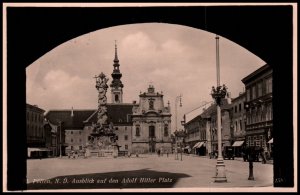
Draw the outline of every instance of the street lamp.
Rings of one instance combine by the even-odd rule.
[[[182,103],[181,100],[182,96],[180,93],[180,95],[176,97],[175,102],[175,132],[177,129],[177,106],[179,100],[180,102],[179,106],[182,107]]]
[[[221,100],[226,97],[227,92],[226,85],[220,86],[220,73],[219,54],[219,37],[217,34],[216,39],[216,58],[217,78],[217,87],[212,87],[212,89],[211,94],[213,99],[215,99],[217,106],[217,128],[218,148],[218,155],[216,167],[216,173],[215,182],[227,182],[227,180],[225,172],[225,166],[222,155],[222,144],[221,125],[221,107],[220,109]]]
[[[60,158],[62,158],[62,131],[61,133],[62,125],[62,121],[58,121],[59,125],[60,133],[60,139],[59,143],[60,151]]]

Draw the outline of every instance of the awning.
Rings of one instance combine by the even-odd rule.
[[[204,142],[200,142],[200,144],[198,144],[196,148],[200,148],[201,147],[204,145]]]
[[[40,152],[41,151],[52,151],[47,148],[28,148],[28,157],[32,156],[31,155],[31,152],[35,152],[36,151]]]
[[[199,148],[203,146],[204,144],[204,142],[197,142],[194,146],[193,148]]]
[[[198,142],[192,147],[195,148],[202,142]]]
[[[237,147],[241,146],[244,142],[245,141],[235,141],[233,145],[231,146]]]
[[[273,143],[273,138],[268,141],[269,144]]]

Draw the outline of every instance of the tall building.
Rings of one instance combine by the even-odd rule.
[[[113,72],[111,75],[113,79],[111,84],[110,85],[111,89],[111,93],[112,103],[123,103],[123,89],[124,85],[122,83],[121,79],[122,75],[119,68],[120,66],[118,57],[117,52],[117,45],[115,45],[115,57],[113,63],[114,61],[113,68],[114,66]]]
[[[45,141],[44,122],[44,113],[46,111],[42,109],[35,105],[26,104],[26,127],[27,141],[28,157],[34,157],[47,156],[47,154],[43,154],[47,152],[47,151],[45,147],[46,139]]]
[[[132,118],[133,125],[132,138],[132,151],[140,153],[154,152],[160,150],[163,152],[171,152],[171,119],[170,106],[164,107],[163,94],[156,92],[154,86],[150,85],[147,91],[139,95],[140,98],[138,107],[134,107]]]
[[[240,93],[239,96],[233,99],[232,98],[231,111],[231,125],[233,128],[232,136],[234,141],[235,141],[232,146],[236,147],[235,148],[234,153],[235,151],[235,156],[241,156],[242,148],[244,145],[245,147],[246,127],[246,114],[244,106],[245,102],[245,93]]]
[[[195,117],[184,125],[185,129],[187,132],[187,142],[191,148],[194,153],[201,155],[207,155],[212,152],[218,149],[217,123],[217,113],[216,104],[213,104],[206,109],[202,113]],[[231,99],[227,98],[222,100],[221,107],[221,117],[222,147],[227,146],[231,146],[232,140],[231,130],[230,123],[231,123],[230,119],[230,115]]]
[[[266,64],[241,80],[245,84],[246,92],[246,100],[245,104],[246,112],[246,138],[247,146],[258,146],[264,148],[264,150],[269,152],[272,156],[273,132],[273,117],[272,94],[272,73],[273,71],[270,65]]]

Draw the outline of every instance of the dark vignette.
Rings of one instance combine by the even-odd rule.
[[[274,89],[273,88],[274,125],[274,187],[294,187],[293,130],[292,65],[292,6],[230,6],[223,7],[217,6],[215,7],[142,7],[136,8],[132,7],[86,8],[59,8],[7,7],[7,116],[8,122],[7,126],[8,160],[7,186],[8,190],[26,190],[26,114],[25,110],[26,106],[26,79],[25,68],[47,52],[67,40],[92,31],[107,27],[124,24],[151,22],[158,22],[184,25],[216,33],[229,39],[244,47],[261,58],[273,67]]]

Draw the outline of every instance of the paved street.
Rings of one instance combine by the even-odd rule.
[[[142,155],[139,157],[120,157],[116,159],[112,158],[69,159],[65,157],[61,159],[57,158],[41,159],[31,159],[27,161],[28,187],[30,189],[81,188],[161,188],[169,188],[174,187],[178,188],[203,187],[207,188],[212,187],[261,187],[272,186],[273,182],[273,164],[263,164],[260,162],[254,162],[254,181],[248,181],[249,171],[249,163],[238,160],[225,160],[226,169],[227,183],[214,183],[216,159],[210,159],[206,157],[192,156],[183,155],[183,160],[176,160],[173,155],[159,157],[156,155]],[[38,179],[47,179],[46,182],[38,182]],[[87,178],[96,180],[94,181],[86,181]],[[63,185],[63,180],[67,181]]]

